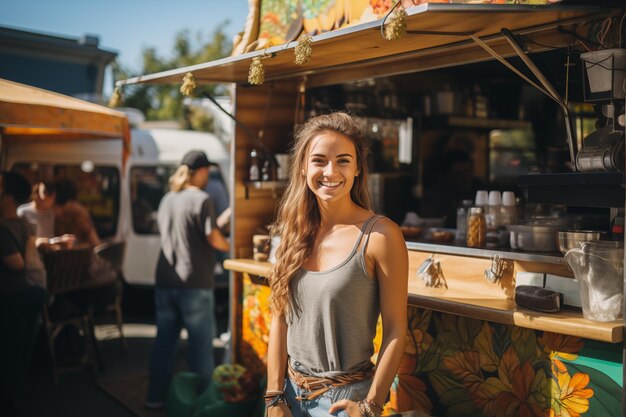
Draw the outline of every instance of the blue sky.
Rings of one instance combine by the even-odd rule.
[[[153,0],[0,0],[0,25],[25,30],[45,33],[72,38],[78,38],[87,33],[98,35],[100,39],[100,47],[117,52],[119,63],[134,71],[140,71],[142,63],[141,56],[142,47],[155,47],[160,56],[168,57],[171,53],[175,34],[182,29],[189,29],[193,35],[199,31],[206,37],[222,22],[230,20],[224,31],[231,37],[243,30],[248,10],[248,0],[179,0],[175,1]]]

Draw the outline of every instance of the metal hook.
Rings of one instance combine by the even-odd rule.
[[[438,288],[443,287],[447,288],[447,284],[444,278],[440,262],[435,260],[433,252],[430,257],[425,260],[417,269],[417,276],[424,282],[426,286],[431,287]]]
[[[491,259],[491,268],[484,271],[484,277],[489,283],[494,283],[502,278],[504,272],[508,267],[507,263],[502,259],[501,259],[500,255],[496,253]]]

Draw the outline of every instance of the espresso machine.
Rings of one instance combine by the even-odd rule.
[[[576,169],[582,172],[615,171],[625,172],[625,139],[626,109],[625,103],[626,89],[626,49],[606,49],[580,54],[584,65],[583,76],[585,101],[593,103],[599,117],[596,123],[596,130],[582,139],[582,144],[576,156]]]
[[[602,117],[598,120],[597,125],[601,125],[593,132],[582,139],[582,145],[576,157],[576,164],[578,171],[584,172],[597,171],[624,171],[625,163],[625,155],[624,144],[625,140],[624,129],[624,102],[602,105],[602,114],[606,117]]]

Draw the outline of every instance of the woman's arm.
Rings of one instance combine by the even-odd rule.
[[[273,315],[271,321],[268,345],[267,368],[267,391],[283,391],[285,384],[285,377],[287,365],[287,323],[284,315]],[[276,406],[268,408],[267,417],[292,416],[286,404],[280,403]]]
[[[372,232],[369,244],[366,251],[368,264],[374,264],[379,287],[379,296],[383,329],[383,336],[375,373],[367,398],[379,405],[383,405],[396,374],[404,351],[407,326],[408,253],[404,239],[398,226],[386,217],[377,222]],[[340,409],[345,409],[351,415],[360,415],[358,408],[354,402],[348,401],[338,401],[328,410],[333,413]]]

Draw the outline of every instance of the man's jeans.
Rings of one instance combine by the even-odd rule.
[[[181,329],[186,328],[188,335],[187,347],[188,351],[187,361],[189,370],[202,376],[206,382],[210,381],[214,366],[212,341],[214,336],[214,294],[213,289],[168,289],[156,288],[155,293],[157,335],[151,351],[150,360],[150,381],[148,391],[147,400],[151,402],[165,401],[172,376],[177,346]]]

